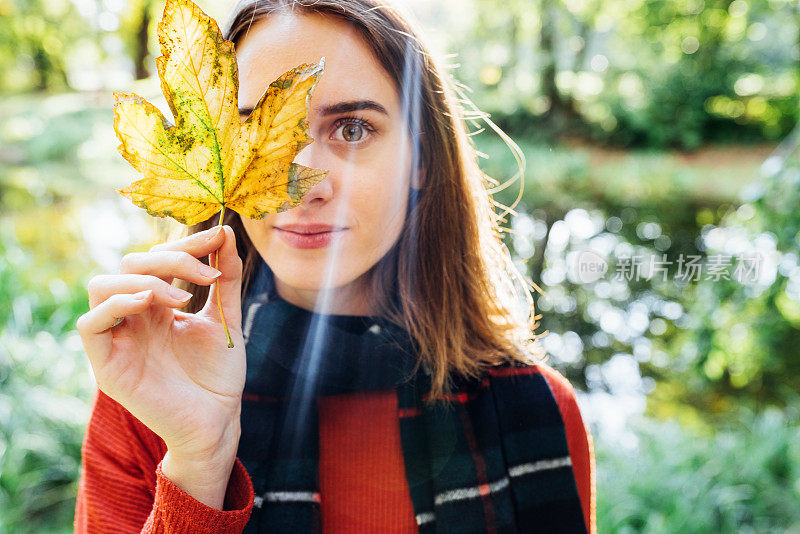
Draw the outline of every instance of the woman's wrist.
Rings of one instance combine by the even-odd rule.
[[[213,428],[198,430],[197,435],[193,437],[180,440],[169,440],[165,439],[165,443],[173,458],[180,458],[186,463],[212,465],[220,459],[225,458],[236,453],[241,434],[240,411],[225,418],[225,422],[217,425]]]
[[[212,508],[223,510],[224,501],[230,477],[235,461],[235,452],[210,460],[197,461],[174,455],[168,450],[161,462],[161,473],[175,485],[196,500]]]
[[[202,453],[195,451],[190,452],[177,448],[169,448],[162,461],[161,468],[162,474],[174,484],[197,500],[208,506],[219,510],[223,509],[224,500],[229,480],[235,461],[240,435],[240,429],[238,419],[233,424],[227,428],[216,445],[201,449]]]

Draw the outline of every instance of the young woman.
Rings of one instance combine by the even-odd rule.
[[[188,235],[124,257],[118,274],[95,276],[88,285],[90,310],[76,322],[99,386],[83,445],[83,464],[75,517],[76,532],[594,532],[594,463],[591,437],[583,422],[569,382],[537,358],[529,291],[501,242],[498,221],[453,89],[406,18],[378,0],[251,0],[236,7],[224,36],[235,43],[239,72],[239,102],[244,118],[271,82],[295,66],[326,61],[309,103],[309,125],[314,141],[299,153],[294,162],[330,171],[295,208],[254,221],[229,211],[221,228],[212,219],[192,227]],[[227,348],[217,307],[217,291],[235,347]],[[219,272],[205,263],[215,250],[219,255]]]

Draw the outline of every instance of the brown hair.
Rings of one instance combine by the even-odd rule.
[[[240,0],[224,31],[225,38],[236,44],[254,22],[270,15],[289,12],[314,13],[341,17],[363,35],[379,62],[396,83],[414,147],[412,169],[427,169],[411,186],[419,196],[410,204],[405,227],[393,248],[370,269],[370,286],[376,314],[404,327],[415,339],[422,350],[417,367],[423,362],[431,374],[432,388],[427,400],[451,393],[453,373],[470,379],[481,376],[486,367],[509,361],[531,363],[542,353],[535,330],[539,316],[533,316],[532,284],[516,269],[501,238],[502,216],[495,215],[490,186],[498,184],[480,170],[474,145],[465,123],[469,113],[461,104],[471,104],[453,82],[444,77],[410,18],[382,0]],[[234,228],[243,265],[243,297],[252,274],[262,260],[248,236],[237,213],[227,209],[223,223]],[[195,295],[184,309],[193,313],[201,310],[210,288],[180,281],[180,285]],[[218,223],[216,216],[187,228],[186,235],[207,229]],[[476,115],[485,120],[519,155],[519,148],[484,115]]]

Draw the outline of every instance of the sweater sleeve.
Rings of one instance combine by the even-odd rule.
[[[596,534],[596,482],[594,450],[592,437],[581,416],[573,387],[567,379],[557,371],[545,364],[539,363],[537,365],[553,393],[565,424],[569,452],[576,479],[576,483],[584,514],[584,518],[590,534]]]
[[[109,533],[121,534],[132,533],[150,534],[185,533],[242,533],[252,510],[254,496],[252,482],[240,460],[236,458],[230,477],[222,510],[216,510],[195,499],[170,481],[161,471],[161,461],[167,450],[164,442],[118,403],[98,390],[92,403],[91,414],[82,445],[82,464],[75,512],[74,532],[82,534]]]

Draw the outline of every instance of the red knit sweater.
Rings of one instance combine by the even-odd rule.
[[[74,524],[76,533],[240,533],[251,514],[254,496],[252,482],[238,458],[232,470],[222,511],[206,506],[183,491],[161,473],[161,460],[167,451],[164,442],[113,399],[98,391],[94,399],[82,450],[83,459]],[[320,447],[319,468],[322,526],[326,534],[352,532],[417,533],[417,527],[404,469],[395,390],[389,389],[319,398]],[[591,534],[595,533],[595,492],[594,459],[592,439],[581,417],[571,385],[561,374],[544,364],[536,364],[554,394],[565,423],[569,450],[585,518]]]

